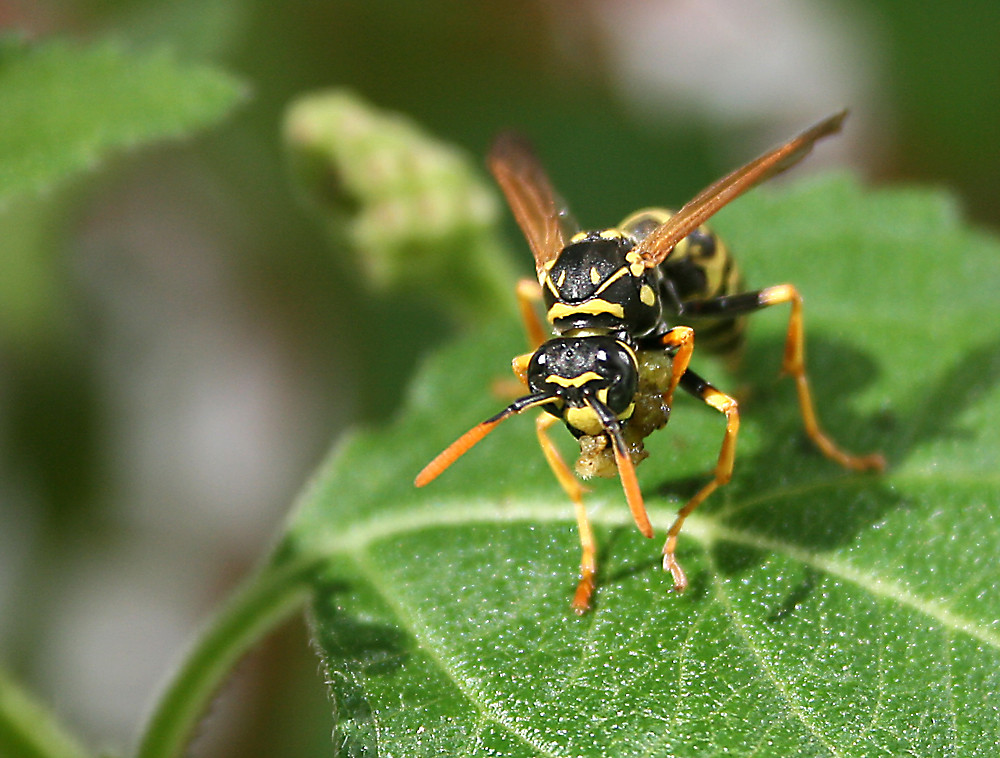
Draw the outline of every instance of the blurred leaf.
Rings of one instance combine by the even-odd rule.
[[[319,212],[334,247],[351,251],[372,287],[432,299],[462,320],[480,322],[499,313],[512,314],[507,289],[513,275],[496,233],[499,207],[496,193],[470,158],[459,150],[432,137],[411,120],[399,114],[382,111],[349,92],[334,89],[302,96],[289,107],[285,120],[285,142],[295,180],[305,199]]]
[[[16,195],[44,190],[84,169],[91,169],[115,150],[134,147],[158,138],[183,136],[220,118],[244,96],[244,89],[234,78],[216,69],[179,62],[166,52],[137,53],[107,42],[86,46],[56,40],[21,49],[20,55],[6,48],[0,68],[0,203]]]
[[[787,315],[779,309],[755,317],[748,353],[748,392],[735,478],[690,519],[678,552],[693,585],[684,596],[675,596],[658,564],[660,543],[643,540],[633,527],[616,481],[597,482],[589,499],[600,542],[600,576],[595,611],[579,619],[568,608],[579,558],[571,507],[545,467],[528,418],[507,423],[424,490],[414,490],[411,477],[442,447],[503,404],[487,388],[524,344],[515,321],[485,329],[432,360],[414,387],[408,411],[391,429],[359,434],[341,446],[307,491],[285,544],[285,557],[323,556],[328,585],[314,604],[314,626],[331,689],[339,755],[394,756],[994,755],[1000,735],[1000,602],[994,557],[1000,552],[996,463],[1000,439],[1000,328],[993,317],[1000,278],[1000,244],[960,226],[948,198],[924,191],[866,191],[840,176],[773,194],[756,191],[716,219],[752,280],[763,284],[794,280],[805,294],[809,363],[821,415],[834,436],[859,452],[884,449],[891,469],[882,477],[843,472],[805,443],[791,385],[776,378]],[[650,439],[651,457],[639,470],[654,525],[663,531],[679,505],[704,481],[721,441],[722,419],[696,403],[679,402],[668,428]],[[701,361],[722,388],[738,386]]]
[[[170,3],[126,3],[115,7],[108,21],[125,37],[135,44],[153,47],[166,44],[173,50],[187,57],[206,60],[215,60],[227,54],[237,41],[242,40],[253,9],[252,5],[238,0],[176,0]]]
[[[82,747],[57,723],[52,715],[12,681],[4,671],[0,670],[0,754],[7,758],[81,758],[87,754]]]
[[[49,345],[47,338],[58,331],[57,325],[63,323],[70,301],[65,292],[65,267],[59,264],[58,238],[67,214],[66,202],[55,202],[35,196],[23,195],[12,199],[0,209],[0,237],[3,241],[3,275],[0,279],[0,345]]]

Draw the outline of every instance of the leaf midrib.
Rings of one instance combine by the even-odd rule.
[[[1000,651],[1000,635],[940,603],[920,596],[894,579],[868,575],[847,563],[822,552],[802,549],[790,543],[745,530],[732,528],[721,523],[717,514],[704,515],[694,514],[685,523],[684,535],[698,540],[707,549],[717,542],[726,542],[783,555],[802,564],[859,587],[875,597],[883,598],[914,610],[956,633],[963,634]],[[523,501],[498,508],[495,502],[464,500],[458,501],[436,501],[426,506],[377,515],[358,522],[333,537],[321,538],[311,547],[327,555],[344,555],[358,560],[374,543],[435,527],[509,523],[570,523],[571,517],[569,509],[543,501]],[[632,523],[626,510],[613,508],[614,503],[592,499],[592,505],[605,505],[591,515],[592,523],[606,527],[628,527]],[[653,522],[669,523],[675,515],[674,509],[650,504],[647,509]],[[386,600],[395,606],[396,602],[386,594]],[[371,573],[375,569],[369,565],[366,570]]]

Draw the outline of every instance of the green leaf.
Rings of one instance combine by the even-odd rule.
[[[11,680],[4,670],[0,670],[0,754],[8,758],[83,758],[87,754],[44,707],[37,702]]]
[[[868,191],[837,175],[777,192],[757,190],[715,220],[754,285],[794,281],[804,294],[809,368],[821,417],[833,436],[855,452],[884,451],[891,466],[884,476],[845,472],[818,454],[804,439],[791,382],[777,379],[787,312],[779,307],[753,317],[744,376],[734,378],[696,352],[696,369],[745,398],[735,477],[688,520],[678,551],[693,585],[679,597],[658,565],[661,542],[645,540],[634,530],[617,481],[597,481],[588,500],[601,548],[595,610],[579,618],[569,608],[579,557],[572,510],[538,452],[530,419],[510,420],[426,488],[413,489],[413,475],[448,442],[504,405],[488,388],[525,344],[513,321],[485,329],[434,358],[416,382],[405,414],[389,429],[357,434],[338,449],[307,490],[282,549],[286,559],[316,557],[324,562],[324,588],[314,603],[314,626],[332,695],[337,754],[353,756],[752,756],[995,755],[1000,737],[1000,602],[994,557],[1000,553],[996,462],[1000,439],[1000,336],[995,297],[1000,285],[1000,244],[960,225],[953,203],[935,192],[910,190]],[[707,478],[723,435],[720,414],[681,398],[666,429],[649,438],[650,457],[638,471],[660,537],[678,508]]]
[[[136,146],[152,140],[185,135],[220,118],[244,96],[243,87],[230,76],[210,67],[179,63],[167,52],[137,53],[107,42],[87,46],[52,41],[14,51],[9,43],[0,58],[0,203],[17,194],[36,192],[96,165],[113,151]]]

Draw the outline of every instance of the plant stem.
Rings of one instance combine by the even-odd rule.
[[[3,673],[0,671],[0,754],[14,758],[82,758],[88,754],[55,720],[54,715],[34,700]]]
[[[198,639],[155,706],[140,740],[136,754],[137,758],[176,758],[182,756],[194,730],[212,698],[235,664],[266,634],[303,606],[312,589],[308,579],[315,567],[315,561],[303,560],[282,565],[269,564],[241,587]]]

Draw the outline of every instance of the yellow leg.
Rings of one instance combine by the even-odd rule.
[[[686,518],[716,489],[730,481],[734,464],[736,442],[739,426],[739,418],[738,405],[733,398],[720,392],[710,385],[699,379],[700,384],[691,388],[693,393],[700,397],[705,403],[726,415],[726,429],[712,480],[690,499],[680,511],[669,530],[663,550],[663,568],[672,574],[675,590],[681,592],[685,590],[688,583],[684,572],[678,562],[675,554],[677,539]]]
[[[512,370],[517,377],[521,384],[528,388],[527,370],[533,353],[526,353],[515,357],[512,361]]]
[[[532,355],[548,338],[545,328],[537,313],[536,306],[541,299],[541,292],[537,283],[529,279],[520,279],[516,291],[519,309],[531,351],[515,357],[512,362],[512,369],[523,387],[528,387],[527,370]],[[517,397],[523,388],[507,380],[495,380],[492,387],[494,394],[500,397]]]
[[[783,284],[761,290],[758,298],[762,307],[787,302],[791,304],[791,309],[784,353],[783,372],[793,377],[796,385],[800,410],[806,433],[823,454],[845,467],[856,470],[884,470],[886,464],[883,456],[877,453],[859,456],[844,451],[826,434],[820,426],[813,401],[805,368],[802,305],[802,297],[793,285]]]
[[[536,430],[540,446],[550,467],[559,483],[572,501],[574,505],[582,553],[581,559],[580,580],[572,602],[572,609],[579,614],[588,611],[595,584],[596,568],[596,544],[583,501],[583,496],[586,490],[578,481],[548,436],[548,429],[559,419],[544,412],[536,419]]]
[[[672,407],[673,394],[676,389],[681,378],[687,369],[694,349],[694,331],[691,327],[679,326],[673,328],[661,337],[661,343],[666,349],[676,349],[672,361],[672,371],[670,383],[664,396],[667,407]]]

